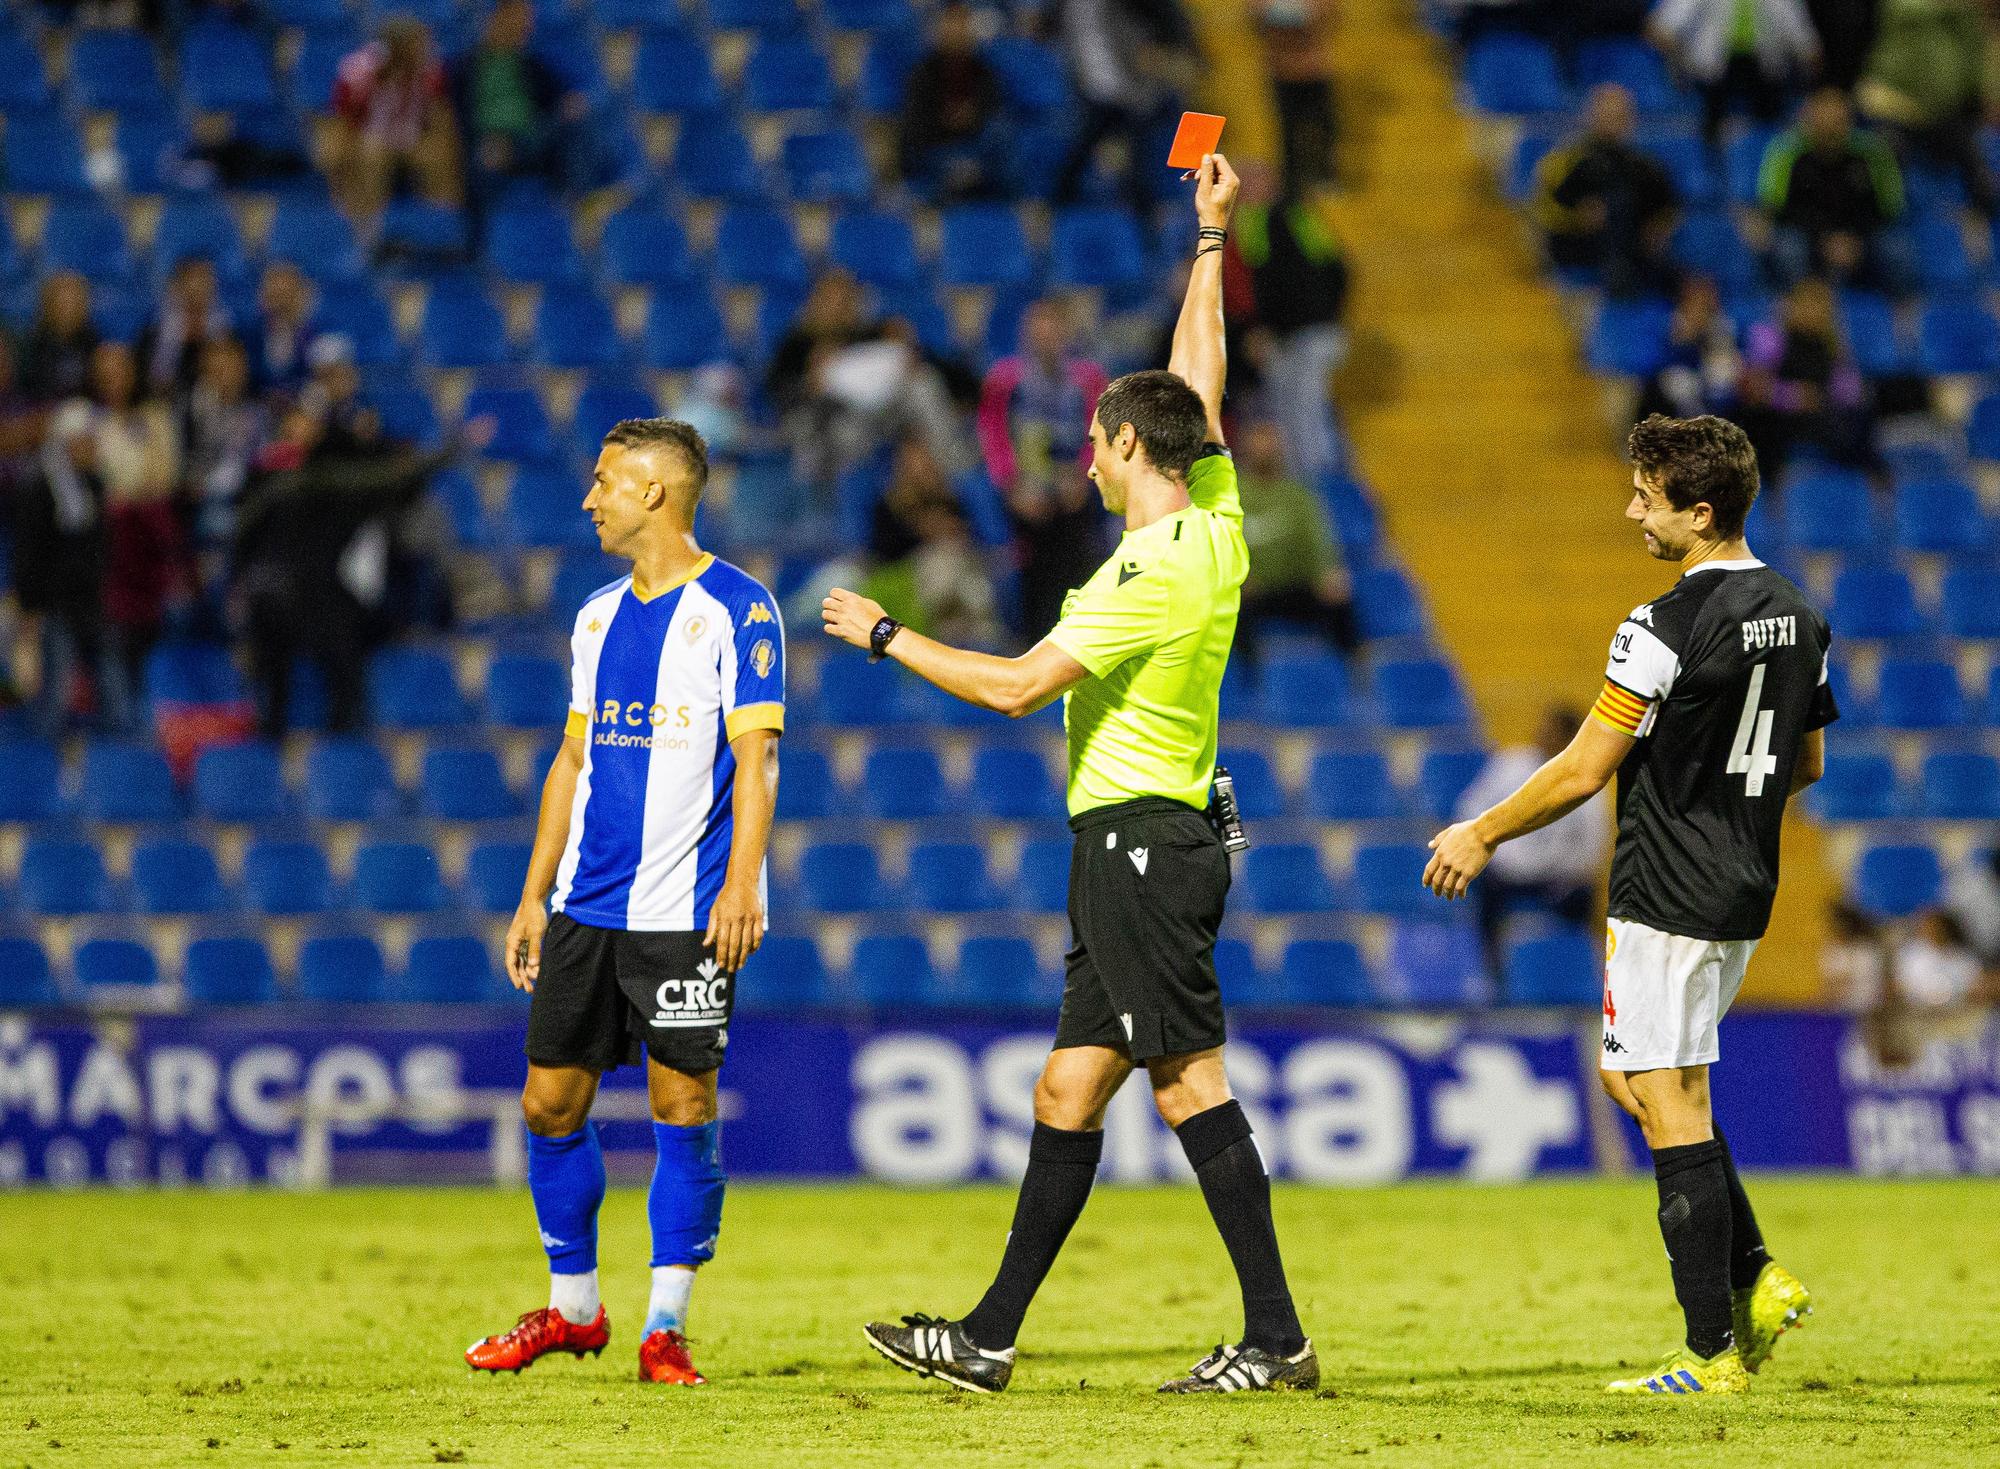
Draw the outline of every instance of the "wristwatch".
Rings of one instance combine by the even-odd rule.
[[[886,655],[889,643],[904,625],[892,617],[884,616],[874,625],[870,635],[870,662],[880,662]]]

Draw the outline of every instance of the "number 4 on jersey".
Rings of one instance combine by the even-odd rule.
[[[1753,668],[1726,770],[1729,775],[1743,774],[1746,779],[1745,793],[1749,798],[1762,795],[1766,777],[1777,772],[1778,762],[1770,751],[1771,733],[1776,711],[1758,708],[1767,667],[1760,663]]]

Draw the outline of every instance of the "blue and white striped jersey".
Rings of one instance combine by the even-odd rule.
[[[783,728],[785,643],[775,599],[756,580],[729,563],[704,554],[686,581],[639,596],[629,576],[593,594],[578,614],[572,638],[572,697],[566,732],[587,742],[570,818],[568,843],[559,868],[551,906],[580,923],[606,928],[651,931],[703,931],[725,877],[732,839],[735,760],[729,741],[746,730]]]

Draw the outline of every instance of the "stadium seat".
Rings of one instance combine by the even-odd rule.
[[[1586,360],[1593,371],[1617,377],[1648,378],[1665,365],[1669,347],[1672,309],[1666,302],[1650,299],[1628,300],[1607,300],[1600,309],[1586,346]]]
[[[435,853],[428,846],[410,842],[377,842],[362,846],[356,853],[352,884],[353,901],[357,908],[384,914],[419,914],[437,912],[449,904]]]
[[[434,365],[445,368],[480,368],[506,362],[509,355],[504,322],[493,302],[476,282],[455,282],[434,287],[425,305],[419,337],[424,352]]]
[[[546,287],[537,306],[534,331],[534,353],[541,362],[555,368],[591,369],[613,366],[621,360],[624,350],[611,309],[589,285],[571,284]]]
[[[758,200],[764,196],[760,171],[749,143],[728,114],[700,114],[684,119],[674,155],[672,173],[679,186],[694,198],[706,200]]]
[[[214,267],[219,280],[225,283],[247,278],[248,268],[241,234],[234,214],[221,201],[205,198],[172,198],[163,206],[157,220],[152,243],[153,261],[162,277],[184,259],[207,259]]]
[[[552,459],[555,449],[553,432],[539,395],[533,388],[485,386],[468,393],[462,412],[467,420],[490,416],[496,423],[495,435],[482,452],[487,458],[519,464],[542,464]],[[581,493],[571,493],[572,508],[581,503]]]
[[[967,938],[958,949],[955,994],[970,1004],[993,1008],[1027,1008],[1060,994],[1052,976],[1044,975],[1032,944],[1025,938],[1009,935],[981,935]]]
[[[159,984],[160,974],[156,958],[148,946],[131,938],[106,937],[90,939],[78,945],[72,956],[72,970],[78,989],[87,995],[92,991],[108,988],[151,988]]]
[[[944,814],[948,792],[936,752],[927,746],[882,748],[871,751],[867,757],[860,795],[865,811],[874,817],[891,820],[919,820]]]
[[[309,113],[329,112],[341,62],[354,46],[357,39],[342,28],[306,33],[290,63],[287,78],[296,105]]]
[[[853,727],[897,724],[904,720],[907,675],[893,661],[873,664],[863,659],[834,656],[821,663],[819,685],[813,705],[818,718],[831,725]]]
[[[1287,1003],[1315,1006],[1367,1006],[1376,999],[1361,952],[1352,942],[1334,939],[1296,939],[1285,945],[1279,975]]]
[[[151,914],[211,914],[226,908],[228,900],[215,858],[207,846],[188,840],[173,839],[149,842],[136,847],[131,856],[131,882],[139,911]]]
[[[706,43],[675,30],[652,30],[642,36],[636,53],[631,82],[633,103],[643,112],[689,116],[711,116],[724,104]]]
[[[823,0],[822,12],[828,24],[841,30],[859,32],[907,32],[919,24],[918,15],[910,0]]]
[[[1253,845],[1243,854],[1238,872],[1250,910],[1263,913],[1304,913],[1330,911],[1338,907],[1335,890],[1322,867],[1318,848],[1306,843]]]
[[[180,44],[178,72],[183,102],[195,112],[268,112],[279,104],[267,45],[249,28],[216,19],[198,20],[185,34]]]
[[[522,814],[522,802],[508,787],[494,751],[485,748],[431,749],[424,757],[419,795],[421,813],[440,819],[456,821],[489,821],[516,818]]]
[[[1893,919],[1906,918],[1937,903],[1942,890],[1943,876],[1937,853],[1926,845],[1881,845],[1863,852],[1855,870],[1851,896],[1861,907],[1880,918]]]
[[[809,909],[828,913],[864,913],[895,906],[894,894],[883,886],[875,848],[864,843],[823,843],[807,847],[800,856],[798,871],[799,896]]]
[[[1463,78],[1473,106],[1484,112],[1515,116],[1572,111],[1573,103],[1552,46],[1538,38],[1510,31],[1493,31],[1476,39],[1467,49],[1463,63]]]
[[[1306,786],[1307,808],[1315,818],[1333,821],[1372,820],[1397,816],[1400,805],[1385,755],[1377,751],[1334,751],[1318,754],[1312,762]]]
[[[52,205],[44,226],[41,245],[45,264],[51,269],[76,271],[95,283],[122,283],[134,278],[135,266],[122,217],[98,203],[61,201]]]
[[[606,219],[598,245],[598,260],[608,279],[615,284],[627,286],[683,285],[696,278],[683,231],[674,217],[651,205],[633,202]]]
[[[56,196],[72,196],[88,194],[90,186],[86,176],[76,128],[65,119],[52,115],[22,114],[9,119],[0,143],[0,176],[4,176],[8,190],[13,193]]]
[[[1432,749],[1424,755],[1419,768],[1417,788],[1427,815],[1445,821],[1455,819],[1458,802],[1485,766],[1488,756],[1482,749]]]
[[[1015,900],[1022,907],[1038,913],[1063,913],[1067,908],[1070,864],[1073,844],[1068,838],[1032,840],[1023,846],[1014,886]]]
[[[1678,110],[1684,101],[1682,95],[1677,93],[1660,52],[1642,40],[1626,36],[1599,36],[1578,42],[1571,63],[1572,78],[1578,93],[1587,93],[1591,88],[1609,82],[1627,89],[1641,113],[1654,114]]]
[[[465,212],[455,207],[405,196],[392,199],[378,224],[378,256],[403,268],[408,273],[422,275],[434,272],[455,272],[470,254],[470,227]]]
[[[266,254],[272,259],[291,263],[317,283],[354,281],[362,277],[366,269],[351,225],[340,211],[324,201],[305,199],[284,199],[277,204],[265,243]]]
[[[490,914],[511,914],[517,907],[532,848],[525,842],[502,841],[485,843],[473,848],[466,858],[464,885],[466,899],[473,908]]]
[[[935,1005],[944,998],[939,978],[932,965],[926,943],[915,934],[891,933],[869,933],[856,941],[849,968],[854,990],[864,1004],[885,1009]]]
[[[1338,727],[1353,722],[1347,666],[1334,654],[1314,652],[1269,657],[1259,675],[1258,718],[1276,726]]]
[[[31,40],[10,30],[0,29],[0,116],[31,116],[48,112],[53,99],[41,53]]]
[[[1421,878],[1431,856],[1425,847],[1411,843],[1363,845],[1354,852],[1352,879],[1359,907],[1368,912],[1386,915],[1420,915],[1436,901],[1422,885]]]
[[[551,588],[549,604],[562,628],[567,630],[582,607],[597,595],[621,583],[629,574],[629,569],[594,551],[587,553],[570,553],[560,565]]]
[[[756,1013],[790,1013],[799,1008],[825,1004],[830,997],[826,970],[817,942],[803,934],[767,935],[737,981],[737,1007]]]
[[[396,999],[416,1003],[460,1004],[493,1002],[504,997],[505,983],[498,975],[486,941],[471,933],[455,932],[425,935],[412,942],[403,972],[391,989]]]
[[[983,814],[1000,819],[1019,820],[1062,819],[1065,809],[1063,794],[1052,779],[1048,763],[1037,750],[1009,745],[980,746],[972,757],[970,793],[976,808]]]
[[[40,942],[29,936],[0,934],[0,1013],[12,1009],[54,1005],[60,1000],[49,959]]]
[[[301,942],[296,967],[298,995],[304,1001],[341,1004],[381,1000],[387,987],[387,969],[380,947],[372,937],[354,932],[317,934]]]
[[[792,745],[789,740],[782,756],[782,777],[779,783],[776,817],[779,821],[820,821],[839,814],[844,807],[842,792],[824,752],[811,745]]]
[[[1949,570],[1942,579],[1940,610],[1944,631],[1957,638],[2000,640],[2000,570],[1960,566]]]
[[[583,262],[571,235],[567,214],[553,203],[516,204],[496,208],[485,220],[483,255],[488,266],[510,282],[543,285],[578,281],[584,273]]]
[[[32,822],[52,819],[60,813],[63,805],[60,785],[61,759],[53,746],[39,740],[11,740],[0,744],[0,822]]]
[[[770,206],[745,204],[728,207],[717,226],[715,261],[718,278],[726,284],[782,288],[800,288],[807,278],[805,261],[788,217]]]
[[[1066,208],[1056,214],[1051,231],[1050,285],[1063,289],[1117,288],[1130,285],[1144,277],[1147,269],[1143,244],[1131,214],[1127,210],[1105,206],[1078,205]]]
[[[2000,370],[2000,325],[1986,309],[1970,299],[1935,301],[1925,308],[1919,320],[1918,363],[1921,371],[1928,375],[1982,374]]]
[[[333,883],[326,854],[316,842],[286,839],[255,842],[243,852],[241,884],[247,905],[252,911],[274,916],[295,916],[328,912],[334,905]]]
[[[1976,289],[1978,272],[1968,252],[1963,232],[1956,215],[1939,211],[1915,214],[1909,221],[1906,232],[1907,251],[1921,293],[1926,295],[1966,293]]]
[[[1375,671],[1375,690],[1384,723],[1396,729],[1446,728],[1470,723],[1470,712],[1450,666],[1438,659],[1419,659],[1384,662]]]
[[[373,821],[395,815],[403,804],[383,750],[365,738],[343,737],[320,741],[307,754],[304,796],[308,814],[317,819],[335,821]]]
[[[495,658],[489,667],[485,691],[486,717],[495,724],[508,728],[541,730],[553,728],[563,722],[570,694],[568,669],[556,658],[522,654],[504,654]]]
[[[1829,620],[1836,637],[1871,639],[1913,637],[1924,631],[1924,624],[1909,577],[1902,570],[1888,566],[1849,566],[1836,579]]]
[[[1216,940],[1212,957],[1224,1002],[1231,1007],[1275,1003],[1279,998],[1275,979],[1264,974],[1257,963],[1254,951],[1249,943],[1239,938],[1226,937]]]
[[[649,367],[664,372],[685,372],[731,356],[725,325],[706,287],[691,285],[677,290],[656,290],[649,308],[642,340],[642,356]]]
[[[1425,630],[1421,602],[1410,580],[1400,571],[1391,567],[1372,567],[1356,573],[1353,580],[1354,600],[1362,634],[1367,640],[1422,637]]]
[[[940,216],[940,248],[937,271],[940,283],[947,286],[999,288],[1026,285],[1033,273],[1033,258],[1020,218],[1011,205],[975,203],[947,207]]]
[[[1842,292],[1838,305],[1845,338],[1854,355],[1856,365],[1867,376],[1874,377],[1916,371],[1913,355],[1908,348],[1893,304],[1887,297],[1871,292]]]
[[[343,336],[352,346],[356,364],[365,368],[397,362],[401,351],[391,316],[386,305],[367,281],[352,282],[323,284],[319,292],[317,322],[328,332]]]
[[[1965,724],[1967,711],[1957,667],[1941,660],[1885,660],[1880,669],[1875,711],[1877,721],[1887,729],[1922,730],[1953,728]]]
[[[1418,1006],[1468,1006],[1486,1003],[1489,985],[1477,928],[1468,923],[1429,917],[1399,920],[1391,927],[1388,970],[1399,980],[1402,1002]]]
[[[383,431],[387,436],[435,449],[441,439],[441,427],[430,394],[420,387],[381,385],[371,387],[366,394],[366,401],[379,415]]]
[[[1783,490],[1787,537],[1798,549],[1816,551],[1867,551],[1875,548],[1878,541],[1877,516],[1867,479],[1858,471],[1828,467],[1813,467],[1787,476]]]
[[[270,955],[262,942],[250,936],[199,937],[189,944],[184,957],[183,984],[189,999],[200,1004],[243,1005],[267,1003],[276,996],[276,979]]]
[[[1893,762],[1884,754],[1844,754],[1837,749],[1827,752],[1824,775],[1807,792],[1808,805],[1821,820],[1842,821],[1886,819],[1897,814],[1896,773]]]
[[[1988,547],[1992,538],[1976,491],[1971,485],[1955,477],[1941,476],[1911,479],[1897,486],[1894,509],[1897,540],[1906,549],[1924,552],[1980,552]]]
[[[76,32],[69,48],[69,84],[77,104],[86,111],[161,113],[171,106],[151,39],[139,30],[85,28]]]
[[[757,112],[809,111],[822,113],[832,109],[835,99],[832,72],[810,37],[802,35],[773,36],[758,43],[745,60],[741,83],[744,105]]]
[[[1217,765],[1228,770],[1234,784],[1239,813],[1247,821],[1263,821],[1275,819],[1283,814],[1287,803],[1285,793],[1268,756],[1260,749],[1234,745],[1218,749]]]
[[[1595,1005],[1603,998],[1603,968],[1595,943],[1580,933],[1564,932],[1528,939],[1510,946],[1503,960],[1502,991],[1506,1002],[1528,1005]]]
[[[430,729],[460,725],[469,716],[450,661],[442,652],[406,646],[391,646],[376,653],[368,664],[368,688],[370,703],[377,719],[389,728]]]
[[[590,519],[580,506],[582,498],[574,478],[558,466],[528,464],[517,470],[508,488],[506,523],[522,546],[538,549],[591,550],[600,544]]]
[[[857,209],[846,212],[834,220],[831,228],[829,254],[831,261],[852,273],[859,281],[872,286],[905,287],[920,281],[921,269],[911,223],[903,214],[882,210]]]
[[[922,843],[910,850],[907,887],[913,907],[939,913],[972,913],[990,911],[1001,906],[999,894],[988,875],[984,848],[973,842],[938,842]]]
[[[164,755],[148,746],[112,742],[90,744],[84,752],[78,794],[79,810],[90,819],[108,822],[165,822],[180,819],[183,806]]]
[[[59,918],[78,913],[105,913],[112,908],[112,885],[104,873],[104,859],[94,844],[50,838],[29,840],[20,857],[20,879],[14,883],[14,899],[22,911]]]
[[[794,199],[808,203],[858,203],[868,200],[877,186],[860,139],[850,131],[835,129],[822,132],[793,134],[785,139],[780,155],[788,191]]]
[[[2000,821],[2000,763],[1992,755],[1976,752],[1942,752],[1930,754],[1923,763],[1920,788],[1922,814],[1930,818],[1946,820]]]
[[[605,434],[621,420],[658,416],[659,405],[650,392],[640,387],[597,383],[585,388],[577,400],[571,422],[571,436],[585,457],[594,459]]]
[[[267,823],[285,819],[290,807],[278,749],[264,742],[206,748],[196,760],[192,790],[197,813],[211,820],[234,823]]]

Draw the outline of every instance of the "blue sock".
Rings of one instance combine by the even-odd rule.
[[[596,1270],[597,1215],[607,1187],[604,1166],[595,1124],[587,1123],[575,1133],[551,1137],[528,1133],[528,1179],[540,1232],[552,1274],[567,1275],[582,1274]]]
[[[654,1123],[657,1158],[648,1198],[648,1212],[653,1242],[652,1264],[655,1268],[671,1265],[698,1266],[714,1257],[721,1220],[725,1183],[720,1154],[720,1124],[714,1121],[693,1127]]]

